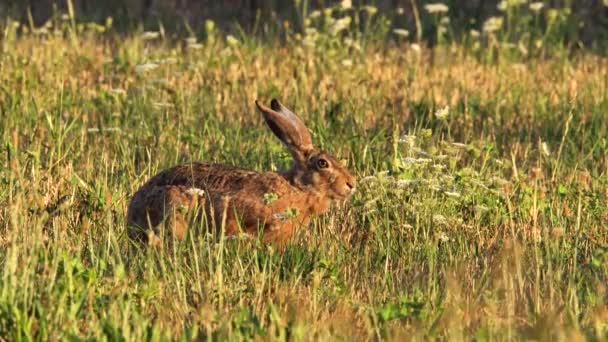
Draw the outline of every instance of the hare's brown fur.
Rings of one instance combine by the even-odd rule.
[[[153,177],[136,192],[128,208],[127,218],[130,238],[145,240],[151,236],[163,235],[160,230],[164,226],[174,238],[183,239],[191,222],[205,218],[208,225],[218,231],[222,228],[227,236],[243,232],[249,234],[261,233],[263,241],[283,244],[288,241],[298,227],[307,225],[311,215],[328,211],[332,200],[345,198],[354,190],[355,178],[331,156],[312,147],[309,134],[299,119],[295,128],[283,127],[293,121],[281,121],[283,117],[275,118],[271,115],[282,115],[278,109],[287,110],[274,99],[272,109],[258,105],[263,112],[271,129],[290,149],[294,158],[294,166],[287,172],[258,172],[225,165],[201,163],[197,162],[178,166],[165,170]],[[320,169],[316,165],[321,158],[329,167]]]

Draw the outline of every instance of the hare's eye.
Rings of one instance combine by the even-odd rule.
[[[321,169],[328,168],[329,166],[329,165],[328,161],[322,158],[319,158],[316,163],[318,168]]]

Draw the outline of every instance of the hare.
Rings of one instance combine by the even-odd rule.
[[[143,185],[134,195],[129,205],[127,214],[128,234],[132,239],[153,243],[160,241],[159,234],[179,239],[184,239],[192,219],[206,217],[208,226],[218,231],[222,228],[227,236],[243,232],[254,235],[260,233],[263,242],[283,245],[288,242],[298,227],[306,226],[312,215],[327,212],[332,201],[345,200],[355,191],[356,178],[332,156],[314,147],[310,133],[300,118],[274,98],[269,108],[255,100],[256,105],[262,113],[267,125],[289,150],[293,158],[292,169],[280,172],[258,172],[225,165],[195,162],[177,166],[160,172]]]

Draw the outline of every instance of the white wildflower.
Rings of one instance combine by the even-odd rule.
[[[305,36],[302,42],[303,45],[311,48],[315,47],[315,43],[319,35],[318,34],[317,30],[313,28],[306,28],[305,32]]]
[[[478,38],[480,36],[480,32],[477,30],[473,29],[469,31],[471,32],[470,33],[471,37],[476,38]]]
[[[526,0],[502,0],[497,6],[497,8],[501,11],[505,11],[509,8],[516,7],[524,4],[528,1]]]
[[[39,29],[34,29],[33,32],[34,34],[39,35],[44,35],[49,33],[48,29],[45,27],[43,27]]]
[[[423,156],[430,157],[431,155],[420,148],[416,147],[411,149],[413,150],[412,151],[418,154]]]
[[[343,9],[350,9],[352,6],[352,0],[342,0],[341,3],[342,10]]]
[[[503,22],[503,18],[501,17],[490,17],[484,22],[483,27],[483,31],[489,33],[495,32],[499,30],[502,26]]]
[[[158,64],[152,63],[146,63],[138,65],[135,68],[135,72],[138,74],[142,74],[155,69],[158,68]]]
[[[188,45],[197,43],[197,38],[195,37],[190,37],[185,39],[186,44],[188,44]]]
[[[461,194],[457,192],[445,191],[444,194],[449,197],[456,198],[460,198],[461,196]]]
[[[551,154],[551,152],[547,143],[543,141],[541,144],[541,150],[543,154],[547,157],[549,157]]]
[[[448,242],[449,241],[449,237],[448,236],[445,232],[441,232],[438,237],[440,241],[444,242]]]
[[[195,187],[187,189],[185,193],[191,196],[204,196],[205,192],[205,191],[199,188],[193,188]]]
[[[143,33],[140,38],[143,40],[152,40],[157,39],[160,35],[160,33],[158,32],[151,31],[147,31]]]
[[[463,143],[456,142],[452,142],[451,145],[455,147],[463,149],[468,147],[467,146],[467,145]]]
[[[330,31],[332,35],[336,35],[342,31],[347,29],[350,25],[352,20],[350,16],[346,16],[346,17],[336,20],[334,24],[332,26],[330,30]]]
[[[215,22],[212,20],[208,20],[210,19],[206,20],[205,21],[205,28],[208,33],[213,33],[213,32],[215,29]]]
[[[448,6],[442,3],[431,3],[424,6],[424,7],[426,11],[432,14],[437,13],[444,13],[448,12],[449,8]]]
[[[177,59],[172,57],[167,57],[169,58],[161,59],[159,62],[159,64],[173,64],[177,63]]]
[[[353,65],[353,63],[351,59],[346,59],[342,60],[341,64],[346,67],[349,67]]]
[[[409,35],[409,31],[405,29],[404,29],[396,28],[398,29],[394,29],[393,32],[395,34],[402,37],[408,37]]]
[[[416,143],[416,136],[414,135],[403,135],[399,140],[399,142],[403,142],[407,143],[409,147],[414,147]]]
[[[318,31],[314,28],[306,28],[305,31],[305,36],[308,37],[312,37],[316,39],[318,36]]]
[[[399,188],[403,188],[414,184],[417,182],[413,180],[401,179],[400,179],[395,181],[392,184],[397,187]]]
[[[227,35],[226,37],[226,41],[228,45],[233,47],[238,45],[239,43],[238,39],[231,35]]]
[[[366,11],[370,16],[372,16],[376,14],[378,10],[377,7],[368,5],[369,6],[363,6],[362,9]]]
[[[530,3],[529,7],[531,11],[537,13],[544,7],[544,3],[542,2],[532,2],[534,3]]]
[[[410,46],[412,50],[416,53],[420,53],[421,52],[421,48],[419,44],[415,43],[414,44],[410,44],[412,45]]]
[[[399,160],[402,165],[409,165],[416,164],[416,159],[411,157],[407,157]]]
[[[203,48],[203,45],[199,43],[192,43],[194,44],[189,44],[187,45],[187,49],[195,50],[199,50]]]
[[[321,12],[319,10],[315,10],[313,11],[309,14],[309,18],[316,18],[321,16]]]
[[[435,112],[435,116],[440,120],[444,120],[448,117],[449,113],[449,106],[445,106],[445,107],[440,109]]]
[[[370,175],[371,176],[367,176],[359,180],[360,185],[361,184],[364,184],[368,182],[377,180],[377,178],[376,176]]]
[[[355,49],[353,50],[361,51],[361,47],[359,43],[350,38],[346,38],[344,41],[344,44],[349,47]]]
[[[518,49],[523,55],[527,55],[529,51],[528,50],[522,40],[518,44]]]
[[[447,218],[444,216],[440,214],[436,214],[432,216],[432,219],[433,223],[438,224],[447,224]]]

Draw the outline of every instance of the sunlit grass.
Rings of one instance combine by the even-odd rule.
[[[0,331],[6,339],[85,337],[134,340],[182,337],[315,339],[358,338],[540,339],[581,337],[602,340],[608,335],[608,228],[608,60],[599,54],[582,51],[570,53],[562,46],[550,45],[552,32],[534,31],[541,44],[524,35],[521,49],[513,41],[522,27],[512,23],[528,15],[549,15],[548,8],[505,7],[501,28],[480,28],[460,43],[449,39],[449,21],[437,19],[439,44],[430,50],[413,35],[397,34],[380,20],[368,22],[363,19],[377,14],[371,8],[355,9],[344,2],[330,12],[302,13],[305,28],[269,41],[245,34],[225,36],[209,21],[200,37],[174,37],[150,31],[118,36],[108,25],[77,24],[66,17],[33,32],[9,22],[3,29],[0,60],[0,225]],[[284,252],[248,239],[216,239],[195,228],[186,242],[161,249],[140,248],[129,241],[125,232],[126,204],[135,190],[151,175],[176,163],[200,160],[226,163],[263,171],[287,166],[290,157],[264,125],[252,101],[277,97],[305,118],[317,144],[344,159],[359,179],[358,192],[349,203],[312,222]]]

